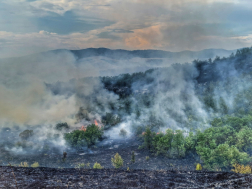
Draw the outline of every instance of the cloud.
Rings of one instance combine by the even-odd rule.
[[[53,49],[65,48],[78,49],[90,47],[101,47],[129,49],[139,49],[151,48],[174,51],[191,50],[200,50],[204,48],[219,48],[234,49],[243,47],[248,45],[248,40],[243,37],[251,35],[251,2],[246,0],[209,0],[205,1],[199,0],[182,0],[176,1],[170,0],[166,1],[162,0],[153,1],[147,0],[131,0],[127,1],[117,0],[108,0],[104,1],[98,0],[59,0],[51,1],[47,0],[33,1],[13,1],[0,2],[0,20],[1,42],[0,57],[23,55]],[[47,35],[43,34],[39,31],[45,31],[51,33]]]

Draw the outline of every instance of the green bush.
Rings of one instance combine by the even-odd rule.
[[[223,169],[230,170],[233,163],[246,164],[252,159],[248,156],[252,154],[252,128],[251,124],[252,120],[252,116],[248,115],[247,116],[239,117],[226,116],[221,118],[215,118],[211,123],[212,127],[207,128],[202,132],[198,130],[194,135],[193,132],[189,132],[189,135],[185,137],[182,130],[176,130],[174,133],[172,130],[168,129],[165,134],[161,133],[157,134],[153,132],[148,128],[146,130],[142,135],[144,140],[142,147],[147,149],[159,155],[159,154],[168,155],[168,157],[183,157],[187,151],[189,153],[197,153],[200,157],[204,164],[204,168],[211,170],[219,170]]]
[[[89,147],[95,144],[97,140],[101,140],[102,138],[103,132],[100,128],[93,124],[88,126],[87,125],[86,131],[80,130],[75,130],[70,133],[65,133],[64,137],[66,141],[69,145],[73,147],[80,148],[84,146],[88,146]]]
[[[238,141],[235,133],[235,129],[230,126],[224,126],[220,127],[211,127],[207,129],[203,132],[197,132],[197,141],[196,152],[204,162],[204,167],[210,170],[230,168],[232,164],[236,162],[244,164],[249,161],[249,155],[242,150],[241,151],[235,146],[239,145],[240,149],[246,144],[248,146],[249,142],[246,143],[242,140]],[[239,137],[244,136],[242,133],[238,133]]]
[[[26,162],[21,162],[19,166],[20,167],[29,167],[28,163]]]
[[[196,170],[198,171],[202,170],[202,168],[201,164],[198,163],[196,166]]]
[[[81,130],[75,130],[70,133],[65,133],[64,137],[66,141],[71,147],[80,148],[86,146],[87,146],[86,138],[85,136],[85,132]]]
[[[169,130],[166,130],[166,134],[163,134],[161,133],[157,135],[156,136],[153,142],[154,145],[156,150],[157,155],[162,154],[166,155],[168,152],[168,150],[172,148],[172,142],[174,135],[172,130],[171,129],[167,129]]]
[[[123,160],[119,154],[117,152],[116,154],[113,159],[112,157],[111,159],[112,164],[115,168],[119,168],[123,166]]]
[[[39,163],[37,162],[35,162],[30,166],[34,168],[39,167]]]
[[[103,168],[100,164],[96,162],[93,166],[93,169],[102,169]]]
[[[177,153],[178,158],[179,157],[183,157],[185,154],[185,149],[184,145],[185,141],[183,134],[183,131],[179,130],[176,130],[174,136],[173,135],[172,146],[176,149]]]
[[[184,142],[186,143],[184,145],[186,150],[187,151],[195,152],[195,148],[197,143],[197,139],[196,136],[193,135],[193,132],[189,132],[189,135],[186,137]]]
[[[153,133],[151,131],[149,127],[148,127],[144,133],[143,132],[144,141],[144,145],[143,143],[142,148],[148,148],[146,149],[151,150],[153,137]]]
[[[252,148],[252,129],[248,128],[249,127],[245,127],[241,129],[236,135],[236,146],[240,151],[244,151],[248,153],[251,152]]]
[[[85,163],[79,163],[74,167],[77,168],[84,168],[85,167]]]

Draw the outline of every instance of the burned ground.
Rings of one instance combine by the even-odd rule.
[[[127,140],[106,140],[105,143],[100,143],[99,146],[93,146],[92,148],[81,151],[66,150],[67,156],[64,162],[62,160],[63,152],[58,152],[55,148],[55,151],[52,149],[49,151],[42,153],[29,153],[21,155],[19,154],[12,154],[3,148],[1,148],[0,160],[2,165],[8,165],[9,161],[13,165],[17,165],[22,162],[26,162],[30,165],[35,162],[38,162],[41,167],[62,168],[74,168],[81,163],[90,164],[90,167],[86,166],[87,169],[93,166],[95,162],[99,163],[105,168],[113,168],[111,163],[111,159],[116,153],[120,154],[124,161],[124,164],[122,168],[127,169],[129,166],[129,169],[162,170],[160,169],[168,170],[172,170],[177,169],[186,171],[190,171],[195,170],[195,163],[197,163],[197,158],[199,157],[186,156],[186,158],[180,159],[170,159],[164,156],[157,156],[151,153],[147,150],[139,149],[139,146],[143,143],[135,139]],[[135,153],[135,163],[131,163],[131,154],[133,150]],[[147,156],[150,159],[146,159]]]
[[[4,167],[0,167],[0,172],[1,176],[0,185],[1,188],[72,188],[252,188],[252,179],[250,175],[246,175],[224,172],[183,171],[162,171],[140,170],[131,170],[99,169],[101,170],[93,169],[81,169],[67,168],[61,169],[40,167],[40,168],[5,167]]]
[[[0,167],[0,188],[252,188],[252,177],[249,175],[245,175],[228,172],[219,172],[195,171],[195,163],[198,161],[197,158],[189,157],[182,159],[169,159],[163,156],[156,156],[145,150],[138,149],[140,142],[136,140],[118,141],[109,140],[105,143],[101,143],[101,145],[82,152],[75,152],[69,151],[65,162],[62,162],[62,154],[50,151],[46,154],[39,154],[31,156],[23,155],[16,156],[12,155],[12,159],[11,163],[14,164],[26,161],[30,165],[35,161],[39,162],[41,167],[35,168],[14,167],[4,166]],[[124,160],[124,166],[120,169],[113,169],[111,162],[111,158],[118,152]],[[99,163],[105,168],[100,170],[92,169],[92,167],[95,162]],[[2,165],[9,160],[5,159],[6,153],[1,153]],[[131,163],[131,152],[135,151],[135,163]],[[79,163],[85,163],[85,168],[73,168]],[[146,160],[146,156],[149,156],[149,160]],[[86,165],[90,163],[89,167]]]

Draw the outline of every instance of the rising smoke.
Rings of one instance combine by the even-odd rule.
[[[22,131],[26,129],[33,129],[35,134],[30,140],[34,143],[32,146],[34,151],[40,149],[47,142],[61,149],[67,146],[63,138],[63,133],[59,133],[54,129],[56,124],[62,122],[67,122],[71,129],[78,129],[83,125],[87,125],[96,120],[102,125],[102,117],[108,113],[112,113],[121,117],[121,122],[105,132],[108,137],[121,139],[119,133],[121,129],[126,130],[128,137],[132,136],[134,132],[140,128],[150,126],[158,131],[163,131],[168,128],[175,129],[181,129],[189,131],[192,128],[204,128],[209,126],[209,120],[218,115],[213,109],[207,109],[204,104],[200,93],[205,90],[205,85],[210,85],[209,74],[203,75],[210,70],[208,65],[204,66],[203,70],[199,70],[194,64],[190,63],[169,65],[171,63],[153,64],[146,64],[146,59],[137,58],[120,60],[113,60],[102,57],[96,57],[78,60],[73,54],[68,51],[62,51],[60,52],[49,52],[18,59],[14,59],[2,60],[0,67],[0,125],[1,129],[8,128],[14,132],[16,130],[16,136]],[[118,95],[106,89],[98,76],[115,75],[122,73],[130,72],[134,70],[144,71],[148,68],[156,68],[163,67],[146,73],[145,78],[136,80],[131,84],[132,95],[124,99],[120,99]],[[238,93],[249,88],[248,82],[243,83],[240,79],[238,88],[232,83],[224,90],[225,83],[220,82],[214,88],[212,95],[216,102],[222,97],[230,110],[234,109],[234,102]],[[242,70],[237,70],[234,63],[230,67],[230,61],[223,61],[214,68],[216,77],[220,80],[228,80],[230,77],[239,76]],[[17,153],[25,152],[20,148],[15,147],[7,149]],[[76,117],[76,115],[82,107],[82,113],[84,117]],[[56,140],[52,136],[56,134],[60,134]],[[13,142],[20,141],[17,136]],[[223,74],[224,69],[228,74],[228,75]],[[131,104],[127,107],[127,101]],[[251,81],[248,77],[246,81]]]

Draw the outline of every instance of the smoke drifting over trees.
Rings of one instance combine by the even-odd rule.
[[[66,122],[69,126],[70,131],[91,124],[97,121],[99,126],[103,126],[107,137],[122,139],[143,132],[146,126],[157,132],[161,132],[167,129],[181,129],[187,131],[208,128],[214,118],[227,114],[242,115],[251,111],[251,87],[250,83],[251,63],[251,49],[247,48],[239,51],[228,58],[216,58],[212,60],[196,60],[192,63],[172,64],[162,57],[160,60],[140,57],[127,57],[115,59],[115,53],[111,56],[88,57],[79,57],[74,53],[63,50],[39,54],[26,57],[1,60],[0,69],[0,121],[2,129],[8,128],[13,132],[19,133],[27,129],[33,129],[33,136],[26,140],[33,141],[32,149],[42,149],[44,145],[37,145],[50,141],[53,145],[62,148],[67,145],[64,139],[64,130],[60,131],[56,129],[56,124]],[[23,150],[21,145],[9,148],[17,153]],[[118,72],[112,76],[105,76],[110,74],[119,67]],[[122,137],[119,132],[123,129],[126,134]],[[132,69],[141,71],[133,74]],[[13,142],[18,142],[21,138],[16,138]]]

